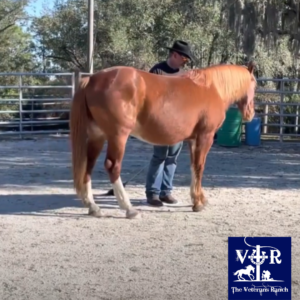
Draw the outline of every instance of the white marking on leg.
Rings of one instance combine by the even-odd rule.
[[[101,212],[99,207],[96,204],[93,197],[92,188],[92,183],[90,179],[84,186],[84,187],[78,196],[80,197],[85,206],[89,208],[89,212],[88,213],[97,217],[99,217],[101,216]]]
[[[85,184],[79,196],[82,200],[85,206],[88,207],[93,203],[95,203],[94,200],[92,190],[92,185],[91,180]]]
[[[115,195],[119,205],[121,208],[126,210],[131,208],[132,206],[128,195],[122,183],[122,181],[120,177],[116,180],[116,182],[111,185],[113,185],[114,195]]]
[[[120,177],[116,180],[116,182],[111,185],[113,185],[114,195],[115,195],[119,205],[121,209],[125,209],[126,211],[126,217],[130,219],[135,218],[139,216],[139,212],[137,210],[133,209],[128,195],[122,183],[122,181]]]

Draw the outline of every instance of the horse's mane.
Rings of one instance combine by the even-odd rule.
[[[194,69],[187,72],[183,74],[184,77],[188,77],[196,84],[203,86],[209,87],[213,84],[217,90],[219,94],[224,101],[234,102],[246,96],[248,90],[251,82],[251,75],[246,66],[232,65],[215,65],[200,69]]]
[[[81,88],[85,88],[89,82],[90,80],[90,76],[86,76],[88,77],[81,77],[79,81],[78,87]]]

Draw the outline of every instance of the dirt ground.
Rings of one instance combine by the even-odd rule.
[[[121,299],[140,300],[182,300],[186,299],[217,300],[227,299],[227,285],[228,275],[227,262],[228,236],[292,236],[292,298],[300,300],[300,144],[281,144],[264,142],[261,147],[224,148],[214,145],[208,156],[203,184],[209,204],[201,213],[192,213],[189,195],[190,173],[188,152],[186,145],[180,156],[174,182],[174,194],[181,202],[176,206],[166,206],[160,209],[148,207],[145,202],[144,186],[146,171],[142,173],[127,186],[132,202],[142,213],[141,218],[136,220],[124,219],[125,213],[119,210],[114,197],[100,196],[111,187],[103,167],[103,153],[99,159],[93,175],[93,186],[96,200],[106,216],[99,219],[87,216],[87,211],[75,196],[72,188],[69,144],[67,138],[38,138],[37,140],[1,141],[0,154],[0,300],[26,300],[117,300]],[[123,182],[147,163],[151,156],[152,147],[136,140],[129,140],[121,174]]]

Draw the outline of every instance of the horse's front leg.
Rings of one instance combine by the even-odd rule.
[[[195,141],[190,142],[191,169],[192,175],[192,180],[190,189],[190,193],[193,204],[193,211],[198,212],[202,210],[207,202],[207,200],[204,195],[202,188],[202,179],[207,155],[213,143],[214,132],[204,134],[199,134]]]

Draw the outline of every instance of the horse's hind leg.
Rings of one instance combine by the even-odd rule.
[[[96,163],[98,157],[103,147],[105,140],[104,136],[99,138],[89,139],[88,138],[87,145],[87,163],[86,172],[84,178],[84,184],[85,184],[80,196],[84,205],[84,206],[89,208],[88,214],[97,217],[101,217],[101,210],[96,204],[93,197],[92,188],[92,182],[91,177],[93,169]]]
[[[115,135],[108,138],[107,155],[105,161],[105,167],[109,175],[110,180],[113,186],[114,194],[116,197],[120,208],[126,210],[126,217],[130,219],[138,216],[139,214],[137,210],[133,209],[130,200],[126,191],[123,185],[120,177],[122,161],[124,156],[126,144],[129,135]]]
[[[193,211],[198,212],[202,210],[207,202],[202,189],[202,179],[207,155],[213,143],[214,132],[207,134],[203,134],[198,136],[195,141],[190,142],[191,169],[192,173],[192,180],[190,190],[191,197],[193,202]]]

